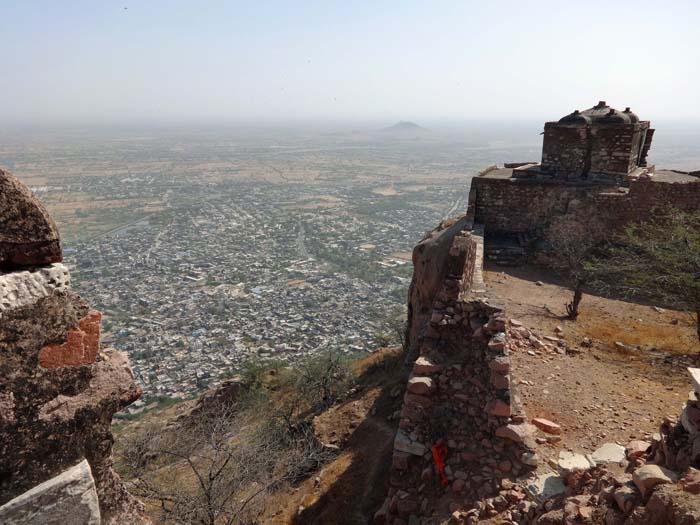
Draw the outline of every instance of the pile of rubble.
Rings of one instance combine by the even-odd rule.
[[[476,502],[471,509],[455,509],[447,522],[451,524],[475,524],[487,518],[494,518],[493,523],[549,525],[690,525],[700,523],[700,455],[697,448],[693,454],[693,443],[700,442],[696,412],[700,403],[700,369],[691,369],[695,390],[691,393],[680,418],[668,418],[662,423],[660,433],[653,436],[652,441],[632,440],[625,446],[607,442],[589,455],[562,450],[551,465],[541,464],[538,471],[516,480],[502,480],[499,495]],[[558,433],[555,425],[545,427],[548,432]]]

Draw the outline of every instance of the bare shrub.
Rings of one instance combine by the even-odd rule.
[[[287,480],[287,471],[281,467],[286,452],[278,442],[259,432],[259,425],[251,412],[238,410],[232,405],[223,405],[197,416],[195,421],[174,431],[155,431],[151,429],[133,438],[124,448],[122,459],[130,470],[132,490],[140,497],[160,502],[162,515],[166,523],[186,523],[206,525],[244,523],[251,521],[257,510],[253,503],[264,493],[273,490]]]
[[[316,356],[308,357],[298,366],[294,368],[298,390],[302,397],[300,401],[314,411],[322,410],[330,406],[345,396],[353,380],[353,375],[348,365],[347,359],[339,352],[326,351]]]
[[[297,482],[316,470],[336,454],[336,450],[323,445],[314,434],[311,422],[314,415],[344,397],[352,380],[352,374],[341,354],[325,353],[305,360],[295,368],[286,371],[278,392],[271,396],[261,385],[259,370],[252,374],[254,391],[233,403],[214,404],[208,410],[193,413],[172,429],[149,428],[127,439],[121,457],[132,490],[138,497],[159,502],[164,523],[178,524],[227,525],[254,523],[266,494],[271,494],[287,483]]]

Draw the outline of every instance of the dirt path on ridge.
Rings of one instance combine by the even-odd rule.
[[[519,320],[539,338],[553,336],[564,340],[573,351],[565,353],[519,351],[512,356],[514,375],[528,418],[545,417],[563,426],[561,443],[544,444],[539,448],[545,457],[554,457],[564,448],[580,452],[591,452],[604,442],[617,442],[623,446],[632,439],[648,438],[655,432],[666,415],[678,415],[691,386],[686,366],[700,366],[700,343],[696,340],[692,321],[682,313],[588,295],[584,296],[578,321],[563,320],[564,307],[572,294],[555,280],[545,281],[546,273],[532,268],[487,267],[484,276],[487,288],[505,303],[509,317]],[[592,347],[581,345],[585,338],[591,338]],[[561,328],[561,335],[557,335],[557,327]]]

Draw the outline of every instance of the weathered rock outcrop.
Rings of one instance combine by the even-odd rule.
[[[61,259],[58,236],[52,221],[30,191],[6,172],[0,172],[0,217],[0,260],[4,273],[0,273],[0,459],[0,506],[86,459],[89,464],[96,488],[103,523],[147,523],[141,505],[128,494],[112,467],[111,453],[113,440],[110,428],[113,414],[137,399],[141,392],[134,379],[125,356],[113,349],[99,350],[101,314],[89,309],[87,302],[71,291],[68,269],[55,261]],[[0,512],[0,523],[5,521]]]
[[[0,269],[43,265],[62,261],[59,233],[54,222],[45,208],[24,184],[7,171],[0,169]]]

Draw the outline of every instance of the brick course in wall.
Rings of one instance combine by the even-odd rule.
[[[69,366],[78,366],[95,363],[99,349],[102,314],[93,310],[79,321],[78,328],[72,330],[68,330],[65,342],[46,345],[39,351],[39,364],[44,368],[57,368]]]

